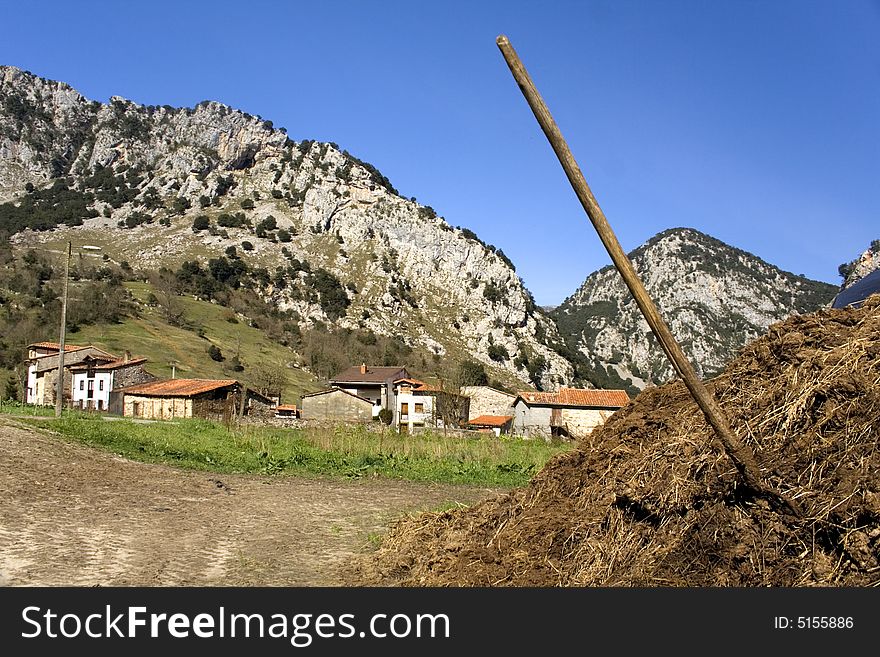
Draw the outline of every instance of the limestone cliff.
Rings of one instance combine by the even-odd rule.
[[[302,326],[328,321],[340,327],[367,328],[379,334],[396,335],[448,359],[475,358],[512,385],[531,381],[548,390],[573,381],[573,365],[547,345],[562,344],[553,321],[538,307],[504,254],[465,229],[453,228],[429,207],[401,197],[378,170],[332,144],[293,140],[270,122],[211,101],[189,108],[142,106],[115,96],[106,104],[88,100],[64,83],[46,80],[13,67],[0,67],[0,199],[4,228],[17,244],[46,245],[70,238],[102,246],[107,256],[136,268],[174,267],[186,260],[205,262],[233,251],[250,266],[266,268],[268,276],[260,294],[280,308],[294,310]],[[330,272],[344,288],[345,302],[332,310],[307,288],[309,269]]]

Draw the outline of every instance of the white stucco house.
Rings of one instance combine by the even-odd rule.
[[[72,405],[77,408],[103,411],[111,410],[111,391],[120,388],[136,384],[149,382],[156,379],[143,368],[147,360],[143,357],[133,358],[127,353],[121,358],[108,359],[104,358],[89,357],[69,368],[72,375]],[[121,408],[112,410],[121,414]]]
[[[437,426],[434,410],[435,399],[430,388],[423,382],[415,379],[405,378],[394,382],[396,406],[393,424],[398,427],[399,433],[410,433],[426,426]]]
[[[54,342],[39,342],[28,345],[27,363],[28,367],[25,400],[28,404],[53,406],[56,401],[59,361],[60,345]],[[67,344],[65,348],[63,394],[66,404],[71,398],[71,368],[89,357],[100,357],[111,361],[117,357],[91,345],[86,346]]]

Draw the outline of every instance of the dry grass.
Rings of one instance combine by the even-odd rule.
[[[766,335],[748,345],[722,375],[709,383],[737,432],[755,452],[766,482],[802,506],[800,518],[782,515],[741,486],[740,478],[681,382],[645,391],[574,452],[554,458],[526,487],[468,510],[452,511],[402,522],[360,570],[365,583],[410,585],[619,586],[872,586],[880,583],[880,455],[877,448],[880,420],[880,300],[876,297],[859,310],[825,310],[772,326]]]

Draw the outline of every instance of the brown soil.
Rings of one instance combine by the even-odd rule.
[[[766,483],[802,507],[799,517],[784,513],[741,485],[740,478],[681,382],[645,391],[571,453],[555,458],[524,488],[464,510],[435,513],[398,523],[379,550],[357,566],[363,584],[422,586],[871,586],[880,583],[880,299],[874,297],[860,310],[825,310],[772,326],[767,334],[749,345],[722,375],[709,384],[729,417],[734,430],[756,454]]]
[[[452,502],[473,503],[497,492],[486,488],[412,483],[377,479],[350,481],[298,478],[219,475],[134,462],[0,419],[0,585],[261,585],[308,586],[343,585],[351,556],[371,550],[371,537],[385,533],[389,524],[406,513],[439,508]]]

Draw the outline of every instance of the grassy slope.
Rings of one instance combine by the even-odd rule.
[[[150,230],[139,228],[132,230],[110,230],[85,226],[76,228],[74,232],[62,230],[33,236],[39,250],[61,257],[68,239],[73,236],[77,245],[88,244],[101,246],[100,256],[80,251],[75,257],[98,267],[104,254],[113,262],[136,261],[131,256],[132,251],[151,252],[165,241],[179,235],[185,238],[171,248],[162,248],[161,264],[175,270],[184,260],[217,257],[223,254],[226,242],[207,237],[205,232],[193,235],[190,227],[195,216],[205,214],[214,221],[220,212],[235,212],[241,210],[236,205],[222,208],[194,209],[182,217],[173,217],[171,228],[150,226]],[[398,331],[415,335],[423,333],[445,345],[448,350],[443,359],[452,362],[473,358],[452,323],[448,307],[435,300],[447,296],[448,291],[438,289],[421,301],[422,307],[386,319],[401,322]],[[371,277],[368,272],[371,246],[344,245],[350,257],[348,276],[343,277],[343,283],[353,281],[362,293],[355,296],[348,312],[349,317],[359,317],[364,310],[381,314],[375,307],[371,295],[382,294],[375,287],[385,288],[387,281],[383,278]],[[330,235],[313,235],[307,232],[294,237],[291,247],[294,251],[307,252],[312,267],[329,267],[336,261],[341,245]],[[486,369],[490,378],[511,390],[534,389],[530,383],[505,369],[487,364]],[[266,266],[271,272],[283,259],[280,254],[281,243],[262,251],[243,254],[244,261],[253,266]],[[249,240],[259,248],[268,244],[243,229],[227,229],[236,246],[243,240]],[[249,211],[255,219],[267,213]],[[285,216],[286,209],[278,209],[277,216]],[[219,344],[225,355],[228,351]],[[294,401],[287,395],[286,401]]]
[[[181,378],[235,378],[248,383],[249,373],[261,364],[286,364],[298,359],[295,352],[268,339],[260,330],[250,327],[243,320],[232,324],[226,319],[232,312],[225,307],[181,296],[187,322],[202,329],[204,337],[200,337],[197,331],[174,327],[165,323],[157,310],[144,305],[139,306],[140,318],[127,318],[123,323],[114,325],[84,326],[67,336],[67,342],[74,344],[92,344],[121,356],[127,348],[133,355],[148,357],[147,370],[158,377],[171,377],[171,363],[176,361],[176,377]],[[295,367],[286,368],[288,383],[282,394],[282,403],[298,403],[302,394],[318,390],[322,387],[312,374]],[[130,282],[125,284],[137,300],[144,301],[152,289],[147,283]],[[227,360],[217,363],[206,353],[211,344],[218,346]],[[233,372],[228,363],[237,352],[246,369],[242,372]]]

